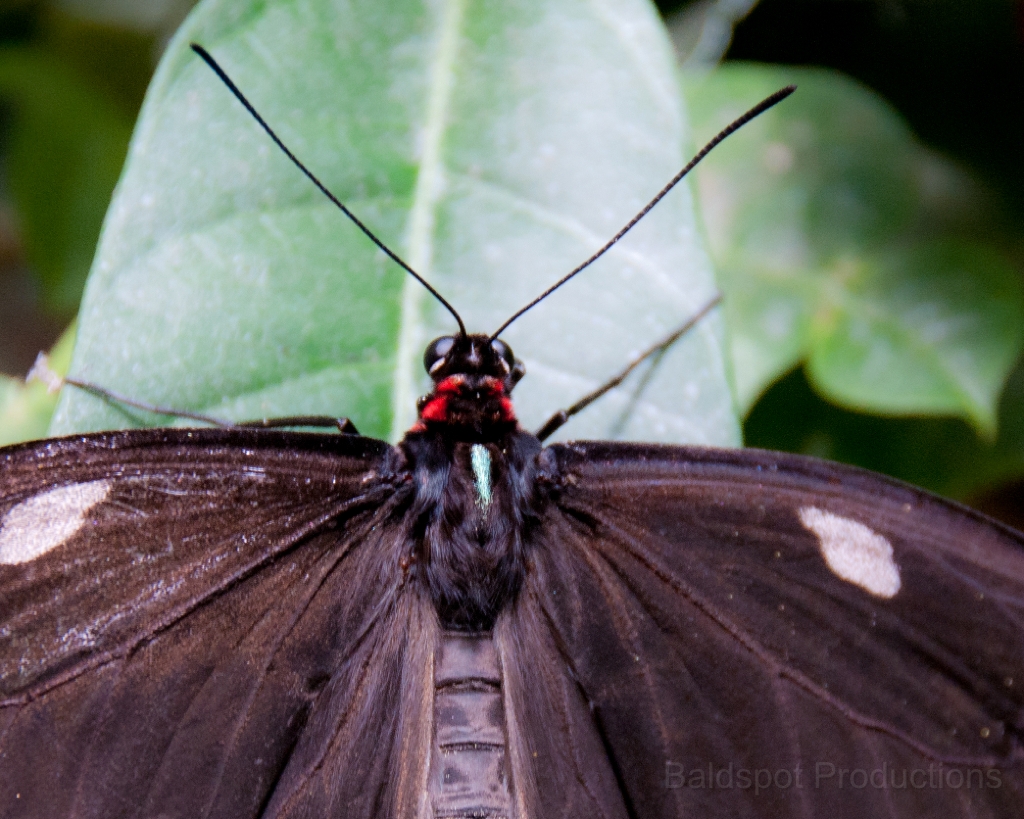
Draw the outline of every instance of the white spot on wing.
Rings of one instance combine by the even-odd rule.
[[[818,537],[822,555],[830,570],[842,579],[854,584],[874,595],[888,599],[894,597],[901,587],[900,572],[893,558],[893,549],[888,540],[862,523],[812,507],[801,507],[798,512],[802,525]]]
[[[21,564],[35,559],[72,538],[84,524],[84,517],[89,510],[108,496],[112,485],[110,480],[106,479],[57,487],[35,496],[11,508],[0,522],[0,564]]]

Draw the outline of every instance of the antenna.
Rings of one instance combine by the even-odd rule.
[[[323,194],[337,207],[381,250],[416,280],[444,307],[448,310],[458,323],[461,337],[467,336],[466,328],[460,316],[447,300],[417,272],[385,244],[330,191],[288,148],[211,55],[202,46],[191,42],[191,49],[202,58],[274,142],[299,170],[303,172]]]
[[[682,170],[678,172],[658,194],[617,233],[602,247],[586,260],[505,321],[491,336],[491,340],[495,339],[516,320],[549,296],[601,257],[621,239],[645,216],[712,150],[727,137],[753,119],[787,97],[796,90],[796,85],[790,85],[774,93],[728,125],[707,143]]]

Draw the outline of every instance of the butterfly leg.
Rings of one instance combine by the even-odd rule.
[[[175,409],[132,399],[91,383],[66,376],[62,381],[107,401],[162,415],[184,418],[224,428],[256,428],[267,429],[289,427],[335,428],[342,434],[359,435],[358,431],[350,419],[327,416],[294,416],[256,420],[237,423],[199,413]]]
[[[667,349],[721,302],[723,296],[718,293],[682,325],[670,334],[653,345],[634,359],[618,374],[598,388],[586,395],[567,409],[560,410],[551,416],[536,433],[536,437],[542,441],[546,439],[569,420],[573,416],[577,414],[594,401],[623,382],[635,368],[645,361]]]
[[[186,418],[219,427],[228,427],[235,426],[232,422],[199,413],[165,407],[147,402],[132,399],[100,386],[74,378],[65,376],[61,379],[63,383],[73,386],[108,402],[126,406],[157,414],[175,417]]]
[[[359,433],[355,425],[350,419],[327,416],[291,416],[287,417],[264,419],[231,424],[236,427],[269,429],[287,427],[293,427],[336,428],[341,434],[358,435]]]

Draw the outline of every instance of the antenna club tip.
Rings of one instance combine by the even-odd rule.
[[[780,89],[765,99],[761,105],[752,110],[756,110],[761,109],[757,113],[761,113],[765,110],[774,106],[788,97],[797,90],[797,86],[793,83]]]

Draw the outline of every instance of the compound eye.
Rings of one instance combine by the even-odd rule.
[[[447,356],[451,351],[455,343],[454,337],[448,336],[437,338],[428,345],[424,355],[424,365],[428,374],[433,375],[443,364]]]
[[[516,362],[514,354],[509,346],[499,339],[495,339],[490,342],[491,349],[504,363],[506,367],[506,372],[511,372],[515,366]]]

